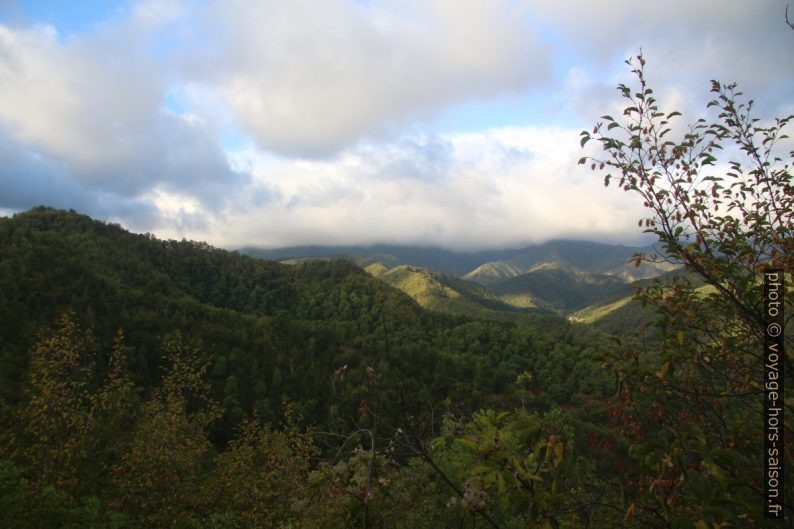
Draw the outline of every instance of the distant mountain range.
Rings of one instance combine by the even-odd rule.
[[[449,274],[411,265],[399,265],[393,268],[389,268],[378,262],[365,267],[366,271],[390,285],[401,290],[409,295],[425,308],[450,314],[518,322],[531,321],[531,314],[546,313],[549,311],[517,307],[506,302],[478,283],[457,278]]]
[[[373,275],[409,294],[424,307],[442,312],[503,319],[519,320],[533,313],[552,313],[568,317],[572,320],[620,330],[624,321],[646,321],[637,315],[638,305],[631,301],[634,291],[634,283],[672,272],[675,268],[667,263],[643,263],[636,267],[633,258],[637,253],[656,255],[654,246],[638,247],[605,244],[585,241],[554,240],[546,243],[515,249],[469,252],[457,252],[439,248],[383,245],[335,247],[331,246],[306,246],[268,250],[245,248],[240,252],[257,257],[288,262],[344,257],[353,260]]]
[[[546,263],[536,266],[526,273],[505,279],[491,286],[491,290],[503,301],[519,307],[541,307],[560,314],[567,314],[596,303],[602,304],[632,295],[633,290],[627,282],[616,276],[601,274],[593,274],[571,266],[554,263]]]
[[[461,276],[486,262],[513,258],[521,251],[516,249],[467,252],[458,252],[435,247],[384,245],[374,245],[370,246],[299,246],[274,249],[240,248],[240,253],[261,258],[279,261],[307,258],[349,257],[361,261],[380,262],[389,267],[408,264],[443,272],[456,276]]]
[[[248,247],[239,249],[240,253],[269,260],[284,261],[293,259],[312,258],[347,257],[360,261],[380,262],[389,267],[407,264],[426,268],[477,281],[483,284],[491,283],[488,270],[494,270],[503,277],[513,277],[529,271],[537,265],[551,262],[569,266],[591,273],[617,275],[627,280],[653,277],[671,269],[644,264],[637,268],[628,262],[637,253],[656,253],[654,245],[642,247],[606,244],[586,241],[553,240],[545,243],[514,249],[471,251],[454,251],[436,247],[386,245],[358,246],[300,246],[271,249]]]

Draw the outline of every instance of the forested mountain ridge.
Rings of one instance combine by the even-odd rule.
[[[602,274],[591,274],[569,266],[546,263],[532,268],[529,272],[504,280],[490,288],[501,300],[519,307],[539,307],[563,315],[569,314],[584,307],[595,304],[607,304],[632,294],[634,290],[630,284],[616,277]]]
[[[663,263],[653,264],[645,262],[636,267],[631,261],[636,254],[656,255],[659,249],[652,245],[641,247],[605,244],[587,241],[553,240],[546,243],[527,247],[517,251],[509,258],[487,262],[468,272],[463,278],[475,281],[489,287],[497,285],[514,277],[527,273],[544,265],[552,265],[563,268],[574,269],[593,275],[610,275],[618,277],[628,282],[657,276],[673,268]]]
[[[635,303],[629,311],[617,310],[627,304],[614,305],[617,300],[632,296],[636,282],[661,276],[676,268],[664,262],[635,262],[635,254],[657,255],[658,249],[654,246],[637,247],[568,240],[553,240],[548,242],[523,248],[493,251],[457,252],[439,248],[382,245],[345,247],[321,246],[294,247],[268,250],[249,248],[241,250],[246,254],[265,257],[292,264],[314,259],[345,258],[357,263],[381,279],[407,293],[424,307],[439,312],[513,321],[527,319],[521,314],[536,313],[553,313],[600,327],[602,317],[610,316],[603,328],[629,333],[653,318],[648,313],[637,318],[635,312],[645,312]],[[586,318],[573,314],[589,308]]]
[[[417,301],[422,307],[439,312],[456,315],[464,315],[486,319],[494,319],[519,323],[532,323],[538,314],[551,314],[551,311],[517,307],[503,301],[496,295],[477,283],[458,278],[448,274],[410,265],[399,265],[389,269],[381,263],[374,263],[367,266],[365,270],[388,284],[401,290]]]
[[[627,465],[644,465],[645,436],[657,409],[633,411],[610,362],[644,365],[650,359],[641,353],[627,360],[606,344],[603,335],[555,316],[532,315],[519,324],[426,311],[410,297],[347,260],[300,261],[290,265],[260,260],[189,241],[162,241],[70,212],[38,208],[0,220],[0,463],[0,519],[15,521],[10,527],[181,527],[193,529],[285,527],[384,527],[424,529],[447,526],[524,527],[529,519],[602,529],[633,525],[634,502],[626,503],[625,492],[643,498],[654,493],[624,474]],[[407,289],[414,284],[502,309],[501,302],[470,282],[415,267],[371,264],[369,271]],[[717,498],[733,485],[694,471],[695,485]],[[651,378],[664,383],[664,370]]]
[[[635,253],[655,254],[658,250],[653,246],[639,247],[570,240],[553,240],[547,242],[514,249],[469,251],[454,251],[436,247],[385,245],[359,246],[307,246],[266,249],[252,247],[240,248],[241,253],[257,257],[281,261],[305,258],[347,257],[366,265],[378,261],[391,268],[400,265],[409,265],[426,268],[479,282],[488,287],[496,281],[525,273],[540,264],[555,263],[577,268],[589,273],[616,275],[631,280],[656,276],[671,268],[663,266],[653,266],[643,262],[638,268],[629,262]]]
[[[85,324],[92,326],[102,341],[109,342],[117,329],[124,329],[131,341],[142,342],[133,361],[149,381],[157,377],[157,339],[175,330],[196,335],[208,346],[216,346],[214,342],[232,340],[237,349],[263,338],[252,335],[250,325],[265,327],[270,342],[264,350],[283,357],[288,350],[309,346],[307,340],[361,345],[372,355],[384,338],[377,336],[384,328],[414,326],[418,334],[413,342],[428,347],[433,334],[446,327],[454,327],[459,324],[424,312],[407,296],[368,275],[358,267],[346,261],[305,262],[295,267],[259,260],[188,241],[159,241],[150,236],[131,234],[115,226],[93,221],[80,215],[41,208],[0,222],[0,247],[3,251],[2,274],[2,324],[4,373],[22,375],[24,352],[32,346],[36,329],[51,324],[63,310],[74,310]],[[203,326],[192,326],[191,318],[201,319]],[[295,358],[275,363],[294,364]]]
[[[478,283],[420,267],[408,265],[400,265],[390,268],[378,261],[365,266],[366,271],[409,295],[423,307],[437,312],[532,325],[539,325],[539,315],[555,314],[566,317],[570,322],[586,324],[610,333],[625,335],[638,331],[654,320],[654,314],[635,300],[636,288],[653,284],[653,280],[645,280],[628,283],[615,276],[590,274],[574,268],[546,263],[537,266],[528,273],[519,275],[492,286],[490,290]]]
[[[347,257],[363,263],[380,262],[390,267],[406,264],[448,273],[457,276],[461,276],[483,262],[496,259],[509,258],[516,254],[516,250],[478,251],[469,252],[455,251],[434,247],[410,246],[377,244],[369,246],[301,246],[269,249],[252,247],[239,248],[240,253],[266,259],[282,261],[301,258]]]
[[[281,433],[310,450],[293,452],[294,457],[312,454],[349,454],[344,439],[361,429],[382,429],[438,408],[436,418],[415,430],[425,436],[439,430],[442,417],[465,417],[482,406],[552,409],[585,395],[601,396],[611,383],[591,377],[599,364],[600,336],[550,316],[522,326],[426,312],[410,297],[345,260],[312,261],[288,265],[256,259],[189,241],[160,241],[150,235],[137,235],[73,212],[38,208],[0,221],[0,419],[4,449],[0,451],[0,478],[9,501],[0,506],[7,515],[37,523],[29,502],[47,504],[46,516],[59,520],[89,518],[102,527],[95,517],[130,520],[154,528],[180,507],[191,513],[189,527],[200,527],[217,503],[203,501],[200,494],[225,494],[222,489],[203,490],[197,483],[216,483],[216,472],[239,472],[223,462],[259,439],[276,442]],[[164,492],[141,490],[134,480],[159,479],[179,454],[193,458],[174,471],[180,478]],[[290,417],[300,417],[302,427],[325,433],[307,438],[285,424],[285,405]],[[454,518],[461,507],[437,509],[443,495],[429,499],[428,512]],[[188,423],[171,423],[177,430],[162,429],[174,405]],[[337,514],[315,513],[318,503],[303,506],[300,516],[332,519]],[[293,470],[298,477],[317,465],[301,459]],[[340,486],[326,474],[318,475],[320,488]],[[244,519],[226,499],[219,500],[230,517]],[[179,439],[191,439],[196,452],[186,452]],[[330,504],[343,513],[352,508],[342,501]],[[149,468],[143,458],[167,457]],[[171,455],[149,453],[158,447],[173,451]],[[278,471],[249,462],[245,468]],[[145,442],[153,436],[162,436],[155,446]],[[54,456],[71,458],[69,464],[58,463]],[[50,427],[63,433],[52,439]]]

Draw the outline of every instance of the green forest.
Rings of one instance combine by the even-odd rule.
[[[738,102],[734,87],[714,84],[715,105],[723,111],[716,123],[697,125],[677,143],[661,139],[676,113],[662,113],[644,83],[641,56],[633,63],[640,88],[621,90],[630,103],[622,122],[605,115],[593,131],[582,132],[582,144],[597,142],[602,157],[580,160],[645,199],[649,216],[641,222],[662,244],[666,262],[681,266],[686,272],[643,284],[636,290],[636,307],[644,306],[649,318],[632,317],[633,332],[617,337],[551,313],[527,312],[510,319],[462,308],[456,315],[427,310],[408,295],[344,258],[279,264],[191,241],[160,240],[70,211],[41,207],[0,219],[0,519],[6,528],[532,528],[555,529],[671,528],[711,529],[781,527],[764,517],[761,269],[768,267],[786,270],[785,312],[792,316],[793,204],[790,164],[770,156],[790,117],[762,129]],[[750,163],[722,177],[711,176],[715,148],[728,140],[747,150]],[[786,425],[781,459],[792,468],[791,429]],[[788,480],[783,499],[790,528],[794,494]],[[793,377],[788,353],[784,382]],[[550,294],[568,300],[562,285]],[[788,396],[784,413],[794,413]]]
[[[526,421],[552,417],[551,431],[575,424],[577,414],[607,418],[602,398],[614,389],[614,380],[599,375],[606,343],[601,334],[543,315],[526,325],[454,317],[422,310],[413,300],[343,259],[287,265],[246,257],[193,242],[160,241],[70,212],[39,208],[0,222],[2,236],[2,350],[5,494],[7,519],[18,519],[21,527],[54,522],[64,515],[74,524],[138,522],[142,510],[154,528],[175,516],[190,527],[208,519],[276,526],[318,506],[310,499],[346,491],[333,502],[321,501],[330,511],[311,515],[342,527],[369,502],[358,496],[357,461],[375,464],[367,492],[382,502],[412,505],[424,497],[425,484],[413,483],[415,498],[389,497],[410,484],[399,481],[437,479],[413,462],[416,450],[479,409],[519,410]],[[280,469],[244,469],[252,475],[228,475],[238,489],[219,496],[217,506],[198,490],[198,484],[220,478],[222,460],[243,455],[254,458],[242,467],[283,458]],[[264,518],[250,514],[244,502],[234,508],[235,497],[248,495],[250,483],[275,472],[283,474],[261,498],[251,498],[247,507],[284,495],[281,518],[264,502]],[[439,495],[426,505],[426,511],[448,518],[450,491],[434,482]],[[174,479],[173,495],[143,484]],[[602,436],[601,428],[581,426],[580,435]],[[372,523],[387,516],[372,507]],[[132,479],[141,490],[123,492]],[[288,500],[301,489],[306,496]],[[147,443],[163,435],[157,446]]]

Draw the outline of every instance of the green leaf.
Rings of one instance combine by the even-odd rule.
[[[469,439],[463,438],[458,438],[457,440],[460,444],[474,452],[478,451],[478,444],[475,442]]]
[[[505,493],[507,488],[506,485],[504,477],[501,472],[500,472],[496,474],[496,479],[497,487],[500,493],[503,494]]]
[[[702,465],[708,472],[710,474],[717,479],[720,483],[724,483],[726,480],[726,476],[723,470],[717,465],[713,463],[707,461],[703,461]]]

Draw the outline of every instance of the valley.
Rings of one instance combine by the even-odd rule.
[[[580,241],[555,240],[518,249],[471,252],[456,252],[437,248],[377,245],[368,247],[298,247],[264,250],[245,248],[242,253],[293,263],[314,259],[347,259],[357,264],[376,277],[408,294],[424,308],[440,312],[520,322],[538,314],[553,314],[610,331],[630,332],[651,321],[654,317],[632,301],[637,286],[650,284],[653,279],[673,272],[676,267],[666,262],[650,263],[644,260],[638,267],[632,258],[639,253],[654,255],[657,251],[653,246],[635,247]]]

